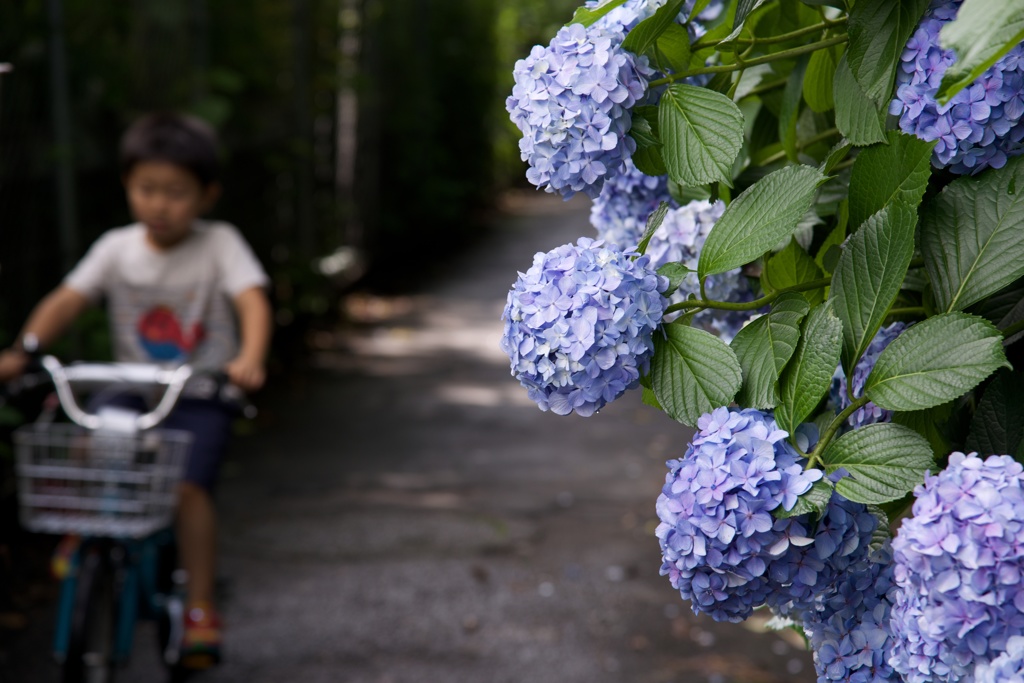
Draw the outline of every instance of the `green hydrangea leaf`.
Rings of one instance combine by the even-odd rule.
[[[793,434],[801,423],[812,413],[831,384],[832,377],[838,364],[842,347],[843,327],[839,318],[835,316],[830,302],[826,302],[812,309],[804,322],[801,337],[794,355],[780,377],[780,401],[775,412],[775,418],[781,429]]]
[[[845,53],[840,59],[835,72],[833,89],[835,104],[835,114],[836,126],[848,141],[857,146],[869,145],[885,141],[884,120],[883,112],[864,92],[853,75],[847,63],[847,57]]]
[[[630,51],[638,55],[642,55],[655,45],[658,39],[670,25],[674,23],[683,5],[686,0],[671,0],[662,6],[650,17],[636,25],[626,36],[622,44],[623,49]]]
[[[786,247],[767,259],[761,277],[762,288],[768,293],[821,279],[824,275],[814,260],[792,237]],[[819,304],[824,299],[823,288],[807,290],[800,294],[813,306]]]
[[[848,474],[836,483],[836,492],[854,502],[869,504],[879,504],[899,499],[923,481],[925,470],[935,469],[936,464],[929,444],[924,438],[909,428],[897,424],[875,423],[848,432],[827,446],[822,456],[826,471],[830,475],[841,469]]]
[[[669,210],[670,206],[668,202],[663,201],[659,203],[659,207],[648,216],[643,237],[639,243],[636,251],[642,255],[645,253],[650,241],[654,234],[661,225]]]
[[[731,183],[732,166],[743,144],[743,115],[738,106],[726,96],[705,88],[678,83],[667,87],[658,107],[660,139],[664,145],[661,154],[671,179],[685,186],[696,186],[714,182]]]
[[[778,402],[778,380],[794,353],[800,338],[802,321],[811,308],[805,298],[796,293],[785,293],[775,301],[770,312],[752,321],[739,331],[731,343],[742,368],[743,382],[737,400],[741,406],[762,409],[772,409]]]
[[[731,403],[741,384],[741,370],[735,352],[721,340],[706,331],[684,325],[670,324],[662,327],[664,334],[654,334],[655,353],[652,359],[650,372],[654,394],[665,412],[674,419],[691,427],[696,426],[698,418],[703,414]]]
[[[987,386],[972,419],[969,433],[965,445],[967,451],[978,452],[981,456],[1009,454],[1015,457],[1024,456],[1018,449],[1024,436],[1024,377],[1008,370],[1001,370]]]
[[[895,76],[901,53],[929,4],[929,0],[858,0],[850,11],[848,28],[849,40],[847,54],[850,70],[864,92],[879,107],[887,105],[892,93]]]
[[[592,25],[602,17],[606,15],[614,9],[624,4],[627,0],[608,0],[594,9],[589,9],[585,6],[576,9],[572,18],[566,25],[577,24],[581,24],[586,27]]]
[[[865,383],[865,395],[877,405],[888,410],[910,411],[926,409],[956,399],[977,385],[1000,367],[1008,366],[1002,344],[1002,335],[996,327],[981,317],[955,312],[933,316],[906,329],[880,354],[872,371]]]
[[[1024,275],[1024,157],[1014,157],[1002,169],[990,169],[981,175],[960,178],[947,186],[921,210],[921,248],[932,285],[937,309],[943,311],[962,310],[992,294]]]
[[[741,266],[756,259],[774,246],[791,236],[813,202],[817,188],[828,179],[816,168],[803,165],[794,165],[776,171],[761,179],[734,199],[709,233],[698,262],[698,277],[725,272]]]
[[[848,377],[888,314],[888,310],[899,293],[914,251],[914,232],[917,219],[913,208],[895,202],[872,216],[851,236],[842,252],[832,278],[830,297],[836,313],[843,323],[843,346],[842,363]]]
[[[813,112],[820,113],[827,112],[835,107],[835,102],[833,88],[835,74],[841,53],[841,49],[837,47],[819,50],[811,55],[802,85],[803,97]]]
[[[907,135],[897,131],[889,131],[887,135],[887,144],[869,147],[861,152],[852,167],[849,192],[849,223],[854,230],[872,215],[892,203],[900,202],[916,210],[921,201],[931,174],[931,154],[936,142],[926,142],[915,136]]]

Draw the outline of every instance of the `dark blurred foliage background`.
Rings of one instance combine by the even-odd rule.
[[[487,215],[499,190],[524,183],[516,136],[504,110],[513,62],[567,20],[578,2],[565,0],[134,0],[3,0],[0,4],[0,59],[14,68],[0,79],[0,345],[8,342],[36,301],[54,286],[103,230],[129,222],[116,162],[118,136],[137,115],[154,110],[186,110],[211,121],[220,131],[223,145],[225,193],[213,215],[239,225],[273,277],[278,330],[275,346],[278,359],[299,356],[308,330],[336,322],[339,297],[356,287],[391,292],[412,290],[485,229]],[[106,352],[105,324],[99,311],[82,322],[63,354],[102,357]]]

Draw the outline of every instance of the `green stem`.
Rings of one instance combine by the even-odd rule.
[[[807,468],[813,467],[822,462],[822,454],[837,432],[850,416],[857,410],[867,404],[870,400],[865,396],[853,400],[849,406],[836,416],[827,428],[816,446],[808,458]]]
[[[754,310],[770,304],[783,294],[789,292],[799,292],[828,287],[832,278],[823,278],[780,289],[756,300],[737,303],[708,300],[704,297],[696,300],[688,300],[673,304],[666,308],[665,315],[681,310],[696,309],[702,310],[708,308],[737,311]]]
[[[811,137],[797,145],[797,150],[802,150],[818,142],[820,142],[836,135],[840,135],[842,133],[834,127]],[[786,159],[787,155],[785,151],[780,151],[762,160],[758,165],[762,166],[766,166],[782,160]]]
[[[795,48],[747,60],[736,64],[705,67],[679,72],[650,82],[649,88],[670,84],[676,81],[694,76],[708,74],[730,73],[745,68],[796,57],[847,42],[849,37],[842,35]]]
[[[775,36],[760,38],[737,38],[728,42],[738,44],[744,44],[767,45],[785,42],[847,23],[845,17],[834,21],[824,21],[818,24]],[[705,48],[717,47],[726,41],[716,41],[706,42],[698,41],[691,46],[691,52],[697,52]]]
[[[839,171],[843,170],[852,166],[857,159],[848,159],[841,162],[833,167],[833,174]]]
[[[1004,338],[1007,339],[1024,330],[1024,320],[1021,320],[1006,327],[1002,332]]]

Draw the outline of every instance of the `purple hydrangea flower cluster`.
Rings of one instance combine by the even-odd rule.
[[[667,302],[662,293],[667,287],[667,281],[648,267],[648,258],[609,247],[602,242],[581,237],[576,245],[567,244],[546,253],[537,253],[531,268],[520,275],[508,295],[503,317],[505,324],[501,347],[510,358],[512,374],[517,377],[540,408],[562,415],[574,412],[587,417],[626,391],[637,386],[640,375],[646,372],[653,349],[652,331],[660,324]]]
[[[848,681],[860,683],[901,683],[900,677],[887,662],[895,644],[889,625],[894,589],[894,570],[891,547],[887,544],[880,549],[843,573],[834,587],[822,601],[817,610],[803,615],[803,628],[809,636],[819,683],[828,683],[832,681]]]
[[[668,461],[669,473],[656,507],[661,522],[656,531],[663,553],[662,574],[667,576],[684,599],[690,600],[694,611],[706,613],[718,621],[742,621],[767,600],[774,588],[768,574],[771,561],[784,556],[791,546],[812,543],[799,519],[775,519],[771,511],[777,508],[792,509],[798,497],[822,477],[820,469],[805,470],[799,454],[786,442],[787,433],[779,429],[771,416],[758,410],[719,408],[699,418],[698,430],[682,459]]]
[[[986,459],[957,452],[950,455],[948,467],[916,488],[912,517],[905,519],[893,542],[897,590],[890,623],[896,641],[890,663],[910,683],[971,681],[975,665],[990,663],[1007,650],[1009,638],[1024,632],[1024,468],[1010,456],[991,456]]]
[[[652,267],[657,268],[668,263],[678,262],[696,271],[700,254],[709,233],[725,210],[725,204],[719,200],[713,203],[698,199],[668,212],[662,224],[653,235],[646,252],[651,258]],[[748,278],[742,274],[741,268],[708,277],[705,283],[707,296],[714,300],[730,302],[745,302],[754,300],[754,294]],[[749,319],[752,311],[725,311],[708,309],[695,316],[695,322],[716,333],[728,343]],[[691,294],[700,294],[699,281],[695,272],[687,275],[671,298],[672,303],[683,301]]]
[[[649,176],[638,170],[631,160],[627,160],[621,172],[607,179],[600,194],[595,200],[591,209],[590,220],[601,239],[624,250],[635,248],[643,237],[648,216],[657,209],[662,201],[668,202],[673,209],[679,206],[669,193],[667,176]]]
[[[895,97],[890,104],[889,113],[900,116],[899,126],[902,130],[927,141],[937,140],[933,155],[933,166],[948,167],[957,174],[974,174],[988,167],[1002,168],[1008,157],[1024,152],[1024,124],[1020,121],[1024,113],[1024,44],[1015,47],[969,86],[960,91],[943,107],[934,99],[946,69],[956,60],[955,51],[941,48],[939,37],[941,27],[955,18],[962,0],[933,0],[924,17],[902,53]]]
[[[903,323],[897,322],[879,329],[863,355],[854,368],[852,390],[855,398],[862,397],[865,382],[873,369],[878,358],[891,342],[908,327]],[[868,424],[891,421],[892,413],[870,402],[857,410],[848,418],[847,423],[851,428],[858,428]],[[848,394],[846,378],[841,365],[836,370],[830,392],[830,400],[839,413],[851,405],[851,400]]]
[[[975,672],[975,683],[1024,683],[1024,636],[1013,636],[1007,642],[1006,651],[1000,655],[989,664],[979,665]]]
[[[795,522],[805,530],[802,535],[812,538],[812,543],[801,546],[791,546],[784,555],[771,563],[769,577],[775,589],[767,602],[775,612],[785,615],[805,615],[819,609],[823,600],[834,592],[836,585],[851,568],[863,562],[868,555],[872,536],[879,520],[862,504],[850,501],[834,492],[820,519],[814,520],[808,515],[797,517]]]
[[[560,29],[547,48],[535,46],[528,57],[516,63],[514,71],[515,85],[505,104],[513,122],[523,133],[520,143],[521,158],[529,163],[527,178],[532,184],[568,198],[580,190],[592,198],[598,195],[606,178],[615,175],[635,150],[635,141],[627,135],[632,123],[630,110],[645,94],[651,73],[646,57],[638,57],[621,48],[623,34],[597,23],[587,28],[577,23]]]

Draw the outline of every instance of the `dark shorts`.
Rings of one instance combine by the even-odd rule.
[[[168,417],[158,428],[181,430],[192,434],[193,440],[184,479],[202,488],[212,495],[217,482],[221,465],[230,440],[232,413],[222,402],[204,399],[182,398]],[[101,405],[110,405],[141,412],[148,409],[144,401],[140,396],[123,394],[96,401],[89,406],[94,413]]]

